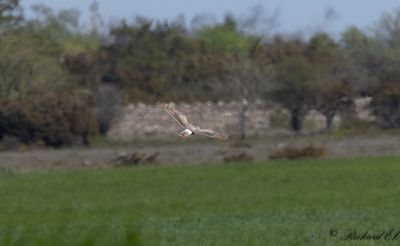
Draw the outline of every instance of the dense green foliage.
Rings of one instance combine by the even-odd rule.
[[[90,107],[96,111],[100,131],[105,134],[113,114],[105,110],[104,106],[114,109],[125,102],[154,102],[155,98],[177,101],[223,101],[236,100],[244,103],[239,110],[241,137],[246,135],[246,111],[257,99],[278,102],[290,112],[290,126],[295,131],[301,131],[304,117],[312,108],[326,116],[326,129],[331,128],[333,117],[339,113],[352,113],[354,97],[364,95],[373,96],[373,110],[381,126],[400,127],[400,117],[389,118],[379,112],[395,112],[399,107],[397,89],[388,93],[389,88],[396,88],[400,82],[400,44],[400,8],[385,14],[367,30],[351,27],[344,31],[338,41],[325,32],[312,33],[308,39],[288,35],[280,36],[254,32],[255,19],[227,15],[223,21],[205,23],[189,29],[183,19],[168,21],[156,21],[141,16],[130,22],[124,20],[105,27],[96,4],[90,8],[90,25],[83,25],[77,10],[61,10],[57,12],[43,5],[33,6],[33,17],[25,18],[17,0],[5,0],[0,3],[0,98],[8,100],[23,100],[27,97],[50,93],[67,92],[74,95],[85,92],[92,98]],[[111,88],[113,100],[101,94],[104,87]],[[274,20],[270,18],[264,26],[273,25]]]
[[[41,141],[50,146],[58,147],[64,145],[82,144],[88,145],[91,139],[97,131],[97,125],[95,116],[84,100],[67,94],[53,94],[45,96],[33,96],[14,101],[4,100],[0,103],[0,127],[2,135],[16,137],[21,141],[28,144]]]
[[[341,241],[351,229],[361,234],[367,231],[375,233],[397,228],[400,215],[398,204],[400,188],[398,176],[400,169],[400,158],[384,157],[329,160],[289,161],[273,161],[253,164],[245,163],[189,166],[147,166],[127,168],[21,174],[5,172],[0,174],[1,199],[0,208],[0,244],[5,245],[197,245],[292,245],[315,245],[358,244],[359,241]],[[383,240],[368,243],[384,244],[388,242]],[[331,230],[337,230],[337,236],[331,236]]]

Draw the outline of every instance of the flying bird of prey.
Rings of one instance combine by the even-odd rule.
[[[225,141],[229,141],[229,136],[225,135],[226,134],[219,133],[209,129],[203,129],[196,125],[189,123],[186,116],[169,103],[165,103],[159,102],[159,105],[166,111],[178,122],[180,126],[184,128],[185,130],[179,133],[180,137],[185,138],[189,137],[191,135],[202,135],[213,138],[221,139]]]

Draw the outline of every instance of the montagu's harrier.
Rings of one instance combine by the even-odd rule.
[[[191,135],[203,135],[208,137],[220,139],[226,141],[230,139],[227,135],[220,133],[214,131],[209,129],[203,129],[200,127],[196,125],[189,123],[186,116],[172,105],[168,103],[159,102],[159,105],[166,111],[178,122],[180,126],[184,128],[185,130],[179,133],[180,137],[185,138],[189,137]]]

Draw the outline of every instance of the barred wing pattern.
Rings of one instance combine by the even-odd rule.
[[[213,138],[221,139],[228,142],[229,138],[227,135],[220,133],[214,131],[209,129],[201,129],[194,131],[195,134],[202,135]]]
[[[178,110],[173,106],[171,104],[165,103],[159,103],[161,107],[171,115],[183,128],[188,128],[190,127],[190,123],[188,122],[187,118],[183,113]]]

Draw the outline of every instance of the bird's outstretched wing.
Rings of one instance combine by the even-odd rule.
[[[159,105],[173,117],[183,128],[189,128],[190,126],[190,124],[187,119],[185,115],[170,104],[169,103],[165,103],[159,102]]]
[[[224,134],[216,132],[212,130],[208,129],[200,129],[193,132],[195,133],[195,134],[207,136],[208,137],[220,139],[226,141],[230,140],[230,137]]]

